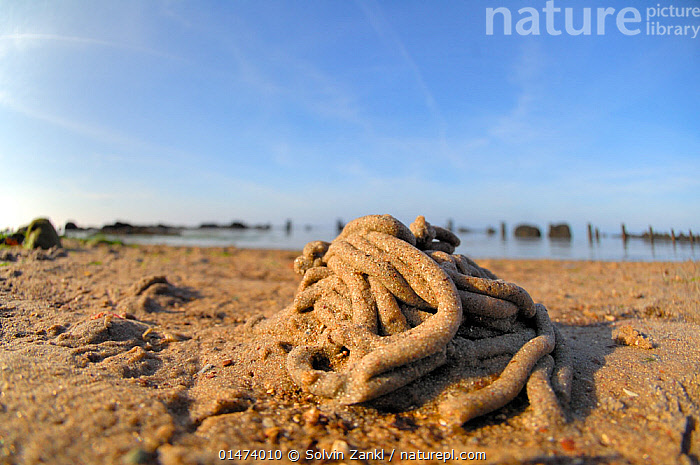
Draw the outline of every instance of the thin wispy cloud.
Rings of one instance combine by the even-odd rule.
[[[424,78],[423,74],[398,34],[386,19],[381,7],[378,3],[372,0],[357,0],[357,4],[363,12],[371,26],[384,43],[387,48],[398,54],[411,72],[416,84],[420,90],[423,98],[423,102],[435,120],[438,125],[441,138],[444,138],[446,131],[446,122],[431,91]]]
[[[356,2],[372,27],[387,49],[399,56],[401,60],[409,71],[411,76],[421,95],[424,104],[435,125],[437,132],[427,148],[425,146],[423,153],[444,161],[450,166],[456,169],[463,169],[465,158],[469,159],[468,155],[455,149],[454,136],[450,137],[448,123],[435,98],[433,92],[426,82],[424,75],[417,63],[399,35],[387,19],[380,4],[373,0],[357,0]],[[461,134],[456,138],[461,140]]]
[[[74,120],[46,112],[38,108],[34,108],[14,100],[6,93],[0,93],[0,108],[4,108],[28,118],[40,121],[96,142],[118,147],[127,153],[138,153],[138,157],[113,154],[102,156],[91,154],[84,154],[80,158],[98,158],[110,165],[122,165],[126,163],[134,163],[137,167],[156,166],[162,164],[162,158],[166,153],[172,163],[181,163],[184,167],[198,158],[196,154],[189,153],[169,147],[163,146],[122,133],[107,126],[102,126]]]
[[[10,42],[16,47],[21,48],[33,43],[40,46],[62,44],[77,46],[84,46],[103,47],[121,50],[126,52],[142,54],[165,59],[183,61],[181,57],[150,48],[138,46],[120,42],[109,41],[87,37],[59,35],[60,34],[36,33],[28,33],[20,33],[0,34],[0,41],[5,41]]]
[[[536,125],[541,122],[541,115],[535,114],[538,104],[542,99],[541,83],[544,78],[542,69],[545,64],[545,56],[537,44],[528,43],[519,47],[517,57],[510,69],[509,80],[514,90],[512,106],[508,113],[499,118],[494,126],[490,128],[489,133],[492,137],[510,142],[520,143],[525,142],[535,142],[542,130]]]
[[[212,18],[204,16],[187,18],[187,27],[212,41],[212,49],[220,51],[220,56],[213,62],[198,61],[197,67],[202,74],[229,81],[232,87],[243,88],[249,93],[260,97],[259,103],[262,111],[275,112],[284,112],[289,107],[296,107],[318,118],[330,118],[366,128],[370,124],[363,118],[356,94],[342,80],[325,71],[314,63],[297,55],[284,44],[273,44],[250,24],[242,19],[237,20],[235,28],[220,30],[213,30],[208,23]]]
[[[76,134],[87,137],[94,140],[115,144],[133,146],[141,146],[145,145],[143,142],[135,140],[125,135],[108,128],[76,121],[60,116],[46,112],[38,108],[34,108],[17,101],[10,96],[8,92],[0,92],[0,106],[4,107],[25,117],[41,121],[49,124],[69,131]]]

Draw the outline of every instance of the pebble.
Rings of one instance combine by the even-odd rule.
[[[343,440],[339,439],[338,439],[333,442],[333,443],[330,450],[335,451],[342,452],[344,456],[349,456],[350,450],[350,448],[347,442]]]
[[[314,407],[310,409],[305,411],[302,416],[304,420],[305,424],[312,426],[318,424],[320,417],[320,413],[318,409]]]
[[[153,454],[148,452],[140,447],[135,447],[128,452],[123,456],[121,460],[122,464],[127,465],[146,464],[152,461],[153,457]]]
[[[195,376],[198,376],[216,367],[215,366],[214,364],[207,364],[199,370],[196,374]]]

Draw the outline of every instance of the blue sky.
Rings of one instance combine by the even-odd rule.
[[[594,12],[591,35],[548,34],[543,0],[425,1],[122,1],[44,2],[0,1],[0,228],[20,226],[37,216],[49,216],[58,226],[71,219],[84,226],[117,221],[195,225],[205,221],[283,222],[288,217],[300,222],[327,223],[373,213],[390,213],[407,222],[420,213],[438,225],[453,217],[458,224],[480,226],[527,221],[542,225],[563,220],[580,229],[587,221],[616,232],[623,221],[631,230],[700,228],[700,37],[647,35],[645,8],[669,3],[614,0],[576,3],[554,0],[553,7],[572,7],[575,27],[583,22],[586,8]],[[636,8],[643,17],[638,35],[623,35],[611,15],[605,34],[597,34],[595,16],[597,8]],[[486,12],[486,8],[506,7],[512,12],[513,32],[507,36],[498,18],[493,35],[486,35]],[[539,10],[539,35],[519,35],[514,28],[524,6]],[[700,26],[700,17],[661,19],[661,24]],[[674,1],[675,6],[700,7],[698,0]],[[564,30],[564,14],[552,16],[556,28]]]

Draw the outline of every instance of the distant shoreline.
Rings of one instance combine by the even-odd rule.
[[[566,231],[568,237],[555,238],[548,234],[542,234],[536,226],[529,225],[527,231],[532,237],[515,237],[515,230],[498,231],[493,228],[482,229],[459,227],[454,228],[462,242],[457,252],[472,258],[519,259],[538,259],[631,262],[676,262],[700,260],[700,237],[681,234],[660,233],[651,229],[641,234],[625,232],[624,239],[621,234],[592,233],[588,239],[580,234],[571,235],[570,230]],[[119,221],[99,227],[83,228],[70,221],[62,229],[63,237],[101,242],[199,247],[233,246],[239,248],[289,250],[301,250],[308,242],[320,240],[330,242],[336,237],[343,224],[339,219],[336,224],[316,225],[303,224],[294,226],[290,220],[285,224],[250,224],[240,221],[221,223],[208,222],[192,227],[163,224],[139,225]]]
[[[679,242],[674,245],[669,241],[657,241],[652,245],[649,241],[639,238],[632,238],[624,243],[620,238],[604,237],[598,243],[588,244],[583,238],[575,238],[570,241],[555,240],[546,238],[534,239],[513,239],[503,241],[496,237],[479,234],[461,235],[462,242],[456,252],[475,259],[495,259],[622,262],[679,262],[700,260],[700,245],[692,245],[688,242]],[[208,230],[183,228],[177,235],[140,234],[103,234],[96,231],[81,231],[69,232],[65,237],[86,240],[94,239],[120,242],[126,244],[153,245],[184,247],[234,247],[240,249],[273,250],[300,251],[309,242],[317,240],[330,241],[335,237],[332,230],[314,230],[293,232],[289,234],[279,229],[265,230],[246,230],[216,229]]]

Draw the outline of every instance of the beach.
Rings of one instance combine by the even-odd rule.
[[[414,460],[424,463],[475,463],[618,464],[697,464],[700,459],[700,275],[699,262],[619,262],[491,259],[476,261],[499,277],[520,286],[547,307],[550,316],[573,350],[574,370],[571,398],[564,424],[537,426],[525,392],[501,409],[451,429],[442,424],[433,402],[414,405],[380,402],[346,406],[292,388],[289,380],[248,382],[244,391],[233,353],[251,339],[245,325],[252,317],[271,317],[292,302],[300,279],[291,266],[299,252],[228,247],[177,247],[157,245],[88,244],[84,241],[64,239],[64,249],[26,251],[14,246],[0,249],[0,464],[146,463],[163,464],[295,462],[293,450],[299,454],[299,463],[397,463]]]

